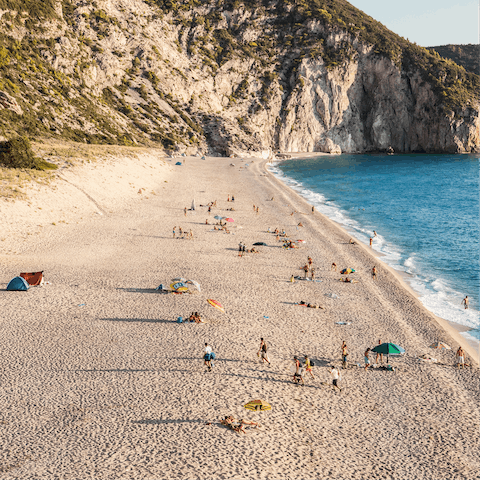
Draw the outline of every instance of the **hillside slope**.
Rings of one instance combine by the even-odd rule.
[[[479,78],[453,63],[396,35],[343,0],[232,1],[170,0],[74,0],[0,0],[0,109],[4,136],[24,131],[32,137],[50,136],[95,143],[159,145],[168,150],[230,153],[256,152],[267,156],[272,150],[297,151],[353,152],[380,151],[392,146],[398,152],[479,152]]]
[[[466,71],[478,75],[480,74],[480,45],[476,44],[456,45],[449,44],[451,45],[428,47],[429,50],[438,52],[439,55],[453,61],[459,65],[464,67]]]

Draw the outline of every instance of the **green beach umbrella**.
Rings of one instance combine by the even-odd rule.
[[[388,362],[388,356],[391,355],[400,355],[406,352],[405,351],[402,347],[392,343],[383,343],[379,345],[378,345],[371,350],[373,352],[387,355],[387,364]]]

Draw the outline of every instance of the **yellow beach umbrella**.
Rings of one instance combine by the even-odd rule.
[[[261,400],[257,399],[259,400],[252,400],[243,406],[245,408],[252,411],[260,411],[271,410],[272,408],[270,404]]]

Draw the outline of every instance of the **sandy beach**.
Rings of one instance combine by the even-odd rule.
[[[0,432],[0,470],[2,479],[324,479],[480,479],[480,378],[477,352],[453,327],[427,311],[398,274],[380,261],[364,244],[349,245],[349,235],[335,223],[315,212],[303,199],[266,171],[266,160],[186,157],[166,160],[158,151],[65,167],[51,185],[32,187],[26,200],[0,202],[3,227],[0,237],[0,309],[1,313]],[[407,354],[389,358],[396,372],[375,368],[364,371],[363,351],[380,341],[402,345]],[[42,271],[48,284],[22,292],[5,292],[8,281],[21,272]],[[294,354],[302,359],[306,353],[313,359],[315,380],[305,375],[305,386],[294,385],[290,371]],[[169,286],[174,276],[195,280],[201,285],[201,292],[180,295],[160,293],[154,289],[161,284]],[[227,415],[261,423],[244,434],[235,433],[218,422]],[[348,343],[348,369],[341,370],[340,391],[333,389],[328,365],[341,366],[341,341]],[[284,229],[290,239],[306,241],[288,251],[267,229]],[[292,275],[302,276],[307,257],[312,256],[316,281],[288,282]],[[341,274],[330,270],[333,261],[341,268],[354,267],[356,284],[340,283]],[[271,404],[272,411],[250,412],[242,407],[251,399],[261,399]],[[204,343],[209,342],[217,356],[211,373],[203,364]],[[261,336],[268,342],[271,366],[261,363],[257,356]],[[214,229],[214,215],[233,218],[228,233]],[[470,368],[455,369],[455,352],[461,343]],[[250,248],[254,242],[265,242],[258,252],[238,256],[239,241]],[[175,323],[177,316],[186,317],[197,310],[206,323]],[[173,226],[187,232],[192,231],[193,239],[173,238]],[[439,352],[427,347],[438,340],[453,347]],[[225,314],[207,304],[209,297],[225,307]],[[294,305],[302,300],[325,307],[316,309]],[[439,360],[435,364],[418,358],[426,353]],[[373,282],[370,269],[376,264],[379,278]],[[195,198],[196,210],[184,212]],[[217,201],[209,214],[205,205]]]

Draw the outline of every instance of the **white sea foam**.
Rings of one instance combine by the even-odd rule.
[[[452,289],[446,280],[432,275],[422,267],[421,259],[414,253],[410,253],[405,260],[406,253],[399,247],[391,243],[382,235],[373,236],[373,231],[379,228],[372,225],[363,225],[349,217],[349,212],[338,205],[333,201],[327,199],[323,194],[311,191],[300,182],[288,177],[275,165],[270,165],[269,170],[282,181],[302,196],[320,212],[343,226],[349,233],[360,241],[368,245],[371,236],[373,240],[372,248],[383,254],[382,260],[393,268],[410,274],[407,279],[413,289],[419,293],[419,298],[425,307],[441,318],[476,329],[480,329],[480,322],[479,311],[472,309],[465,310],[461,304],[463,294]],[[470,331],[471,336],[480,338],[480,330]],[[363,207],[355,206],[352,211]]]

